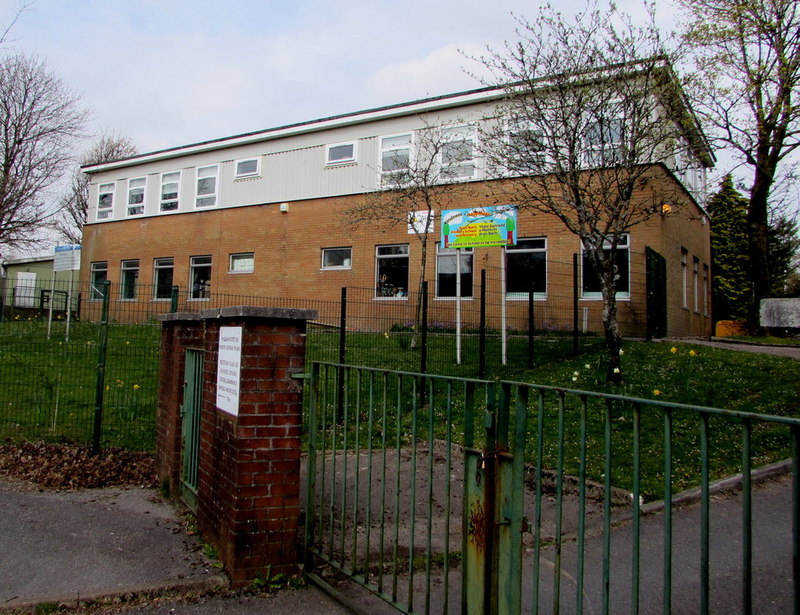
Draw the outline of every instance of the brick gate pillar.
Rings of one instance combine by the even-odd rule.
[[[234,587],[244,585],[257,576],[294,571],[299,560],[298,539],[300,508],[300,464],[302,413],[302,381],[293,377],[304,369],[306,321],[316,317],[315,311],[272,308],[232,307],[191,314],[169,314],[158,317],[162,323],[161,360],[157,425],[157,467],[162,484],[169,486],[171,493],[178,493],[181,458],[181,427],[180,406],[183,402],[183,372],[185,351],[190,348],[204,350],[196,513],[201,537],[215,547]]]

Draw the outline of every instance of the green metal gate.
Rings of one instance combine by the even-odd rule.
[[[800,419],[766,416],[528,384],[450,378],[321,363],[312,364],[307,418],[308,444],[305,531],[305,570],[311,579],[327,587],[356,582],[403,613],[669,613],[679,604],[681,612],[751,612],[764,599],[781,612],[800,612],[800,478]],[[785,498],[771,503],[763,493],[753,498],[751,462],[777,446],[791,455]],[[712,499],[715,464],[726,458],[741,466],[741,495],[735,517],[717,520],[723,500]],[[763,549],[753,533],[753,519],[774,515],[782,505],[786,524],[775,535],[790,537]],[[699,484],[695,513],[672,503],[676,490]],[[677,437],[697,445],[689,465],[672,448]],[[774,568],[775,587],[763,583],[771,575],[755,571],[765,561]],[[731,544],[710,540],[715,522]],[[675,535],[687,516],[693,520],[689,536]],[[794,570],[793,582],[785,583],[785,570]]]
[[[197,505],[197,483],[199,456],[200,425],[202,398],[203,370],[203,350],[187,349],[185,355],[184,392],[181,410],[182,442],[181,491],[181,498],[191,510],[196,511]]]

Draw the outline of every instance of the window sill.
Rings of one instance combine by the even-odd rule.
[[[407,301],[409,296],[405,295],[403,296],[377,296],[373,297],[373,300],[380,301]]]
[[[452,296],[442,297],[437,296],[433,298],[436,301],[455,301],[458,299],[456,296]],[[475,296],[462,296],[461,299],[463,301],[473,301]]]

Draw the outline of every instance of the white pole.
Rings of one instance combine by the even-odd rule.
[[[461,249],[457,247],[456,252],[456,364],[460,365],[462,357],[461,348],[461,257]]]
[[[505,248],[502,249],[501,268],[501,365],[507,365],[507,331],[506,308],[506,269]]]
[[[47,339],[49,340],[51,337],[51,330],[53,314],[53,301],[55,292],[56,274],[54,271],[51,286],[51,292],[49,300],[48,320],[47,331]]]
[[[70,269],[70,278],[69,285],[67,293],[67,302],[66,309],[67,307],[66,324],[65,341],[69,341],[69,337],[71,318],[71,309],[72,293],[74,281],[74,269]]]

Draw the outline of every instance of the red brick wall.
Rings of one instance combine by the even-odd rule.
[[[164,317],[162,341],[162,377],[159,394],[158,437],[158,469],[160,477],[177,487],[180,470],[180,405],[182,401],[183,357],[187,346],[204,348],[204,365],[197,503],[197,523],[204,540],[214,545],[234,585],[244,585],[260,574],[294,571],[299,558],[297,551],[300,510],[299,484],[302,411],[302,384],[291,375],[302,371],[305,351],[305,322],[315,316],[314,312],[265,308],[227,308],[202,313],[200,318],[185,320],[181,314]],[[242,326],[242,350],[238,415],[233,415],[216,408],[217,352],[220,326]]]

